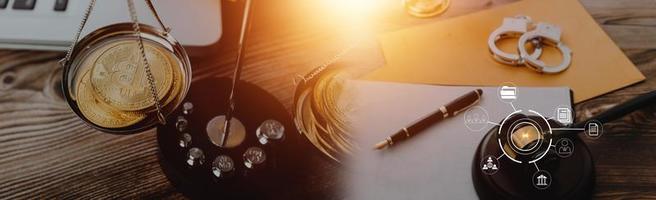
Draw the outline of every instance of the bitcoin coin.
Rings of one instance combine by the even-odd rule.
[[[133,23],[121,23],[100,28],[84,37],[76,43],[63,61],[64,66],[63,70],[62,87],[66,100],[76,114],[94,127],[107,132],[125,134],[137,133],[158,124],[160,114],[166,117],[172,113],[183,100],[189,89],[191,78],[191,71],[188,57],[183,48],[171,35],[167,35],[156,28],[141,24],[141,31],[139,35],[143,40],[145,59],[151,68],[150,79],[145,67]],[[157,94],[155,98],[151,89],[155,89]],[[161,109],[157,109],[156,103],[160,103]]]
[[[411,15],[416,17],[425,18],[435,16],[444,12],[449,6],[450,0],[403,0],[403,5],[406,11]]]
[[[184,76],[183,75],[183,70],[180,65],[178,60],[177,59],[173,57],[169,57],[169,63],[175,63],[172,67],[173,70],[172,79],[171,89],[170,89],[168,94],[163,98],[163,105],[167,105],[177,99],[180,99],[183,87]],[[176,101],[174,104],[177,105]]]
[[[176,75],[175,69],[174,72],[174,77],[178,77],[173,79],[173,85],[170,92],[160,101],[165,103],[162,104],[162,109],[164,113],[170,113],[174,111],[184,98],[183,94],[184,84],[186,84],[182,81],[184,80],[183,74],[180,74]],[[153,107],[152,110],[147,110],[147,112],[152,112],[157,111]]]
[[[76,71],[82,72],[86,72],[90,71],[93,65],[96,61],[102,52],[108,48],[112,46],[103,46],[96,48],[91,49],[90,48],[89,53],[85,54],[82,58],[74,61],[75,62],[79,62],[80,64],[75,63],[77,67]],[[78,86],[77,85],[81,82],[82,76],[80,75],[78,76],[73,76],[71,77],[75,77],[68,81],[70,81],[69,85],[71,85],[70,95],[74,101],[75,99],[76,101],[77,94],[77,90]]]
[[[185,82],[182,65],[178,64],[174,64],[172,67],[172,79],[171,86],[168,92],[160,98],[160,102],[162,106],[164,112],[167,113],[175,109],[182,100],[184,96],[182,96],[183,91]],[[176,58],[170,57],[169,63],[180,63]],[[153,105],[150,109],[142,110],[148,112],[152,111],[156,111],[156,109]]]
[[[106,128],[120,128],[129,126],[138,123],[147,116],[145,114],[133,112],[125,112],[112,109],[111,107],[95,96],[92,86],[90,85],[89,72],[86,72],[78,84],[77,93],[77,104],[80,111],[85,117],[88,120],[94,124]]]
[[[96,93],[108,104],[120,110],[133,111],[142,110],[154,106],[155,102],[153,101],[149,83],[144,65],[142,61],[137,45],[135,41],[122,41],[115,44],[103,52],[98,58],[91,71],[91,84]],[[155,80],[155,87],[158,93],[158,100],[160,100],[170,91],[173,78],[173,67],[178,67],[176,63],[171,63],[169,57],[174,56],[170,53],[162,50],[150,43],[144,42],[146,57],[151,67],[151,72]]]

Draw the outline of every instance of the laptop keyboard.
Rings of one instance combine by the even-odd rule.
[[[68,3],[68,0],[57,0],[55,1],[54,10],[57,11],[65,11]]]
[[[6,8],[9,0],[0,0],[0,9],[2,9]]]
[[[0,0],[0,49],[66,50],[70,44],[72,37],[78,29],[81,20],[91,0]],[[192,5],[180,0],[152,0],[166,24],[172,28],[177,40],[184,45],[191,46],[204,46],[214,44],[221,36],[221,21],[220,0],[194,0]],[[125,0],[97,0],[95,9],[81,34],[81,37],[94,30],[111,24],[131,22]],[[157,27],[158,24],[144,0],[135,0],[138,17],[141,23]]]
[[[9,8],[9,0],[0,0],[0,10],[8,9],[21,10],[34,10],[36,3],[37,0],[14,0],[12,6],[11,4],[11,8]],[[55,0],[53,7],[54,12],[55,11],[65,11],[67,7],[68,1],[69,0]]]

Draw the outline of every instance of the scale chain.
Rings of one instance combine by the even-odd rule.
[[[156,10],[151,0],[145,0],[146,3],[151,11],[151,12],[156,19],[158,23],[164,32],[164,35],[168,35],[168,34],[171,30],[171,28],[164,25],[164,24]]]
[[[70,59],[72,55],[72,53],[75,47],[83,29],[95,5],[96,0],[91,0],[87,8],[84,13],[82,21],[81,21],[77,31],[74,36],[73,40],[66,53],[65,58],[64,58],[58,62],[63,67],[65,67]]]
[[[133,24],[133,28],[138,40],[138,45],[146,73],[147,79],[149,84],[150,92],[156,107],[158,120],[162,124],[166,124],[166,120],[163,115],[161,105],[158,99],[158,93],[156,88],[154,76],[152,75],[151,68],[146,57],[145,50],[138,20],[134,4],[134,0],[127,0],[128,5],[130,14]]]
[[[137,18],[133,0],[127,0],[128,5],[130,14],[133,24],[133,28],[138,39],[138,44],[143,63],[146,71],[147,78],[149,83],[150,91],[156,106],[157,111],[158,119],[161,124],[165,124],[166,120],[163,115],[161,105],[158,99],[154,76],[152,74],[151,69],[146,57],[140,30],[139,23]],[[59,61],[60,67],[65,67],[68,63],[76,46],[80,36],[89,18],[92,11],[95,6],[96,0],[91,0],[87,8],[86,9],[81,22],[75,34],[71,44],[67,50],[65,57]],[[166,35],[170,32],[170,28],[166,27],[163,23],[150,0],[144,0],[155,17]]]

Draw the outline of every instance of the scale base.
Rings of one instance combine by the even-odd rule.
[[[244,131],[234,131],[228,138],[227,143],[234,146],[221,147],[215,144],[220,141],[218,133],[226,120],[221,120],[227,109],[227,102],[231,83],[231,79],[223,78],[209,78],[194,82],[185,102],[192,102],[194,110],[189,114],[184,114],[181,107],[170,116],[167,124],[158,127],[157,132],[160,165],[170,182],[187,197],[205,199],[266,199],[291,196],[290,191],[294,191],[295,186],[306,184],[299,181],[297,177],[306,177],[308,173],[304,171],[311,151],[305,151],[307,146],[302,135],[297,132],[291,117],[283,105],[272,95],[261,88],[247,82],[240,81],[238,90],[235,97],[236,107],[231,129]],[[285,125],[285,135],[283,139],[264,144],[260,143],[255,132],[262,122],[269,119],[274,119]],[[229,156],[234,162],[234,171],[224,178],[217,178],[212,172],[212,162],[220,155]],[[259,147],[267,154],[265,163],[254,169],[245,168],[244,152],[251,147]],[[204,153],[205,162],[198,166],[190,167],[185,161],[190,148],[200,148]],[[175,120],[179,115],[188,120],[188,128],[182,132],[175,128]],[[188,147],[179,146],[180,137],[182,133],[187,133],[192,137]]]
[[[208,122],[206,128],[206,132],[208,136],[212,143],[218,147],[225,148],[232,148],[237,146],[241,144],[245,140],[246,134],[246,130],[244,126],[239,119],[233,117],[230,121],[230,131],[228,134],[228,138],[226,139],[224,134],[226,119],[226,115],[221,115],[213,118]]]

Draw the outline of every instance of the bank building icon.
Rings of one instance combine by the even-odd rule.
[[[542,175],[540,175],[537,177],[537,181],[536,185],[539,186],[547,186],[547,177],[541,174]]]

